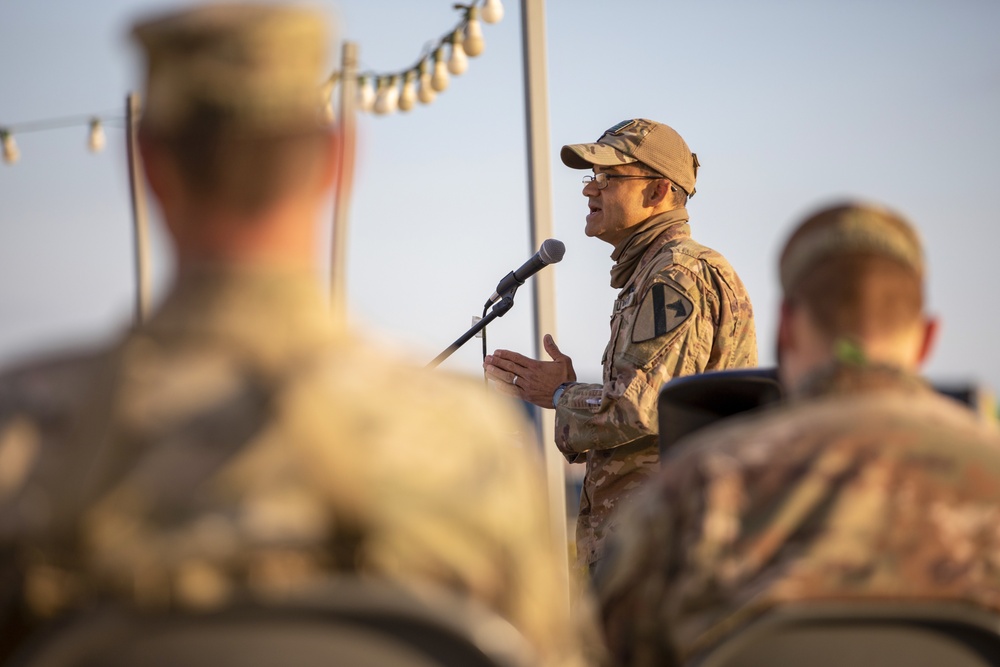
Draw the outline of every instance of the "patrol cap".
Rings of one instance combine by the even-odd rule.
[[[699,164],[696,154],[692,153],[683,138],[668,125],[645,119],[631,119],[619,123],[610,128],[594,143],[563,145],[560,156],[564,164],[572,169],[588,169],[595,165],[610,166],[641,162],[678,185],[690,196],[695,195],[695,183]]]
[[[329,38],[325,16],[316,10],[284,5],[248,4],[211,4],[138,22],[131,32],[146,54],[145,102],[142,123],[148,129],[169,134],[194,118],[207,115],[224,122],[227,132],[284,132],[319,126],[320,117],[320,88],[326,62]]]
[[[848,202],[823,209],[811,215],[791,234],[781,254],[779,266],[782,289],[786,294],[820,261],[833,256],[848,254],[875,254],[897,261],[922,280],[924,272],[924,259],[920,238],[916,231],[902,216],[875,204]]]

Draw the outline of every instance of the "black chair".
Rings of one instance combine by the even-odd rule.
[[[767,613],[727,638],[715,649],[689,663],[693,667],[947,667],[1000,667],[1000,615],[957,603],[916,601],[888,603],[873,601],[854,602],[786,605]]]
[[[702,374],[675,378],[663,386],[658,396],[659,449],[661,457],[681,438],[720,419],[777,402],[782,395],[775,368],[754,368],[710,372]]]
[[[476,604],[436,590],[418,595],[387,584],[350,579],[330,583],[304,597],[264,604],[260,602],[235,605],[208,613],[141,613],[116,607],[87,610],[47,630],[8,663],[12,667],[325,667],[526,667],[537,664],[533,652],[519,632],[502,618]]]

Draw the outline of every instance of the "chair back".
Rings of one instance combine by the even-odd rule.
[[[658,395],[659,448],[661,457],[679,440],[697,430],[726,417],[762,407],[777,402],[782,394],[775,368],[753,368],[747,369],[716,371],[676,378],[665,384]]]
[[[959,603],[930,601],[887,603],[869,600],[849,602],[786,605],[770,612],[731,635],[713,650],[692,662],[690,667],[880,667],[896,665],[903,667],[1000,667],[1000,615]]]
[[[329,583],[305,597],[265,604],[257,601],[206,613],[141,613],[115,606],[84,611],[47,630],[12,660],[8,667],[327,667],[344,664],[354,667],[530,667],[538,664],[522,635],[507,621],[479,605],[435,589],[418,594],[384,583],[348,579]]]

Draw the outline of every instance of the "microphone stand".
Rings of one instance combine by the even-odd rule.
[[[427,368],[434,368],[446,359],[495,319],[507,313],[514,305],[513,297],[518,286],[517,284],[503,294],[487,315],[478,321],[474,325],[434,359],[427,364]]]

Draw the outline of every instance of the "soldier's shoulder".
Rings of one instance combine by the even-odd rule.
[[[730,262],[719,252],[701,244],[690,237],[685,237],[663,247],[648,263],[646,282],[653,282],[665,279],[675,282],[688,289],[716,289],[715,285],[719,277],[732,288],[742,290],[742,284]]]
[[[1000,463],[1000,430],[995,422],[985,417],[972,406],[930,389],[925,394],[915,397],[902,395],[886,397],[885,411],[891,414],[891,420],[906,434],[899,439],[905,442],[913,442],[916,447],[931,446],[949,454],[959,456],[988,457]],[[862,418],[871,409],[855,400],[852,406]]]
[[[381,339],[371,342],[356,336],[342,338],[318,353],[318,373],[312,373],[316,378],[329,381],[331,389],[351,389],[358,395],[383,394],[387,397],[412,394],[417,397],[430,394],[433,398],[447,397],[454,400],[468,399],[476,402],[484,392],[485,386],[469,375],[439,367],[430,368],[416,360],[418,353],[404,346]]]
[[[808,458],[808,453],[829,445],[831,429],[842,429],[846,423],[855,423],[849,410],[826,397],[807,401],[781,403],[725,418],[721,421],[702,428],[682,439],[666,453],[664,467],[669,473],[670,480],[664,480],[665,485],[675,484],[678,477],[735,473],[744,474],[757,468],[777,469],[774,462],[780,461],[782,466],[792,468],[799,459]]]
[[[1000,461],[1000,434],[994,425],[984,421],[972,410],[952,399],[929,390],[920,394],[893,391],[827,396],[779,405],[730,418],[699,431],[681,441],[670,454],[672,466],[678,469],[705,465],[709,458],[741,466],[767,466],[778,459],[787,462],[808,456],[820,447],[827,451],[837,446],[854,452],[871,451],[874,455],[896,449],[940,450],[941,455],[957,459],[969,456],[983,456]]]
[[[0,541],[11,539],[9,535],[38,529],[31,508],[37,499],[65,488],[65,479],[60,483],[52,483],[60,470],[71,477],[80,470],[75,469],[66,453],[72,449],[68,443],[79,425],[80,416],[86,414],[87,397],[93,392],[93,382],[107,355],[106,351],[89,348],[68,351],[24,361],[0,371],[0,469],[4,473],[0,482]],[[27,505],[20,505],[19,495],[30,484],[36,484],[40,494],[27,499]]]
[[[938,392],[929,387],[917,392],[892,390],[856,393],[850,392],[821,398],[804,404],[791,414],[799,419],[851,431],[863,437],[865,433],[878,433],[880,439],[888,438],[897,441],[899,446],[921,447],[929,443],[939,443],[942,451],[958,451],[958,445],[981,444],[1000,452],[1000,434],[995,425],[985,420],[971,407]]]
[[[86,394],[94,376],[105,366],[112,353],[107,347],[82,347],[47,354],[18,362],[0,370],[0,414],[14,411],[47,412],[78,399]]]
[[[681,239],[670,248],[674,255],[676,262],[694,266],[700,263],[706,263],[721,269],[733,270],[729,260],[719,251],[703,244],[689,236]]]
[[[379,420],[385,426],[409,430],[435,448],[460,440],[466,441],[469,448],[486,441],[503,439],[513,433],[527,432],[524,415],[510,400],[492,393],[480,378],[440,368],[432,369],[412,361],[415,353],[411,350],[351,339],[338,342],[322,355],[321,362],[310,369],[306,381],[330,403],[355,420]],[[431,434],[442,435],[432,443]]]

